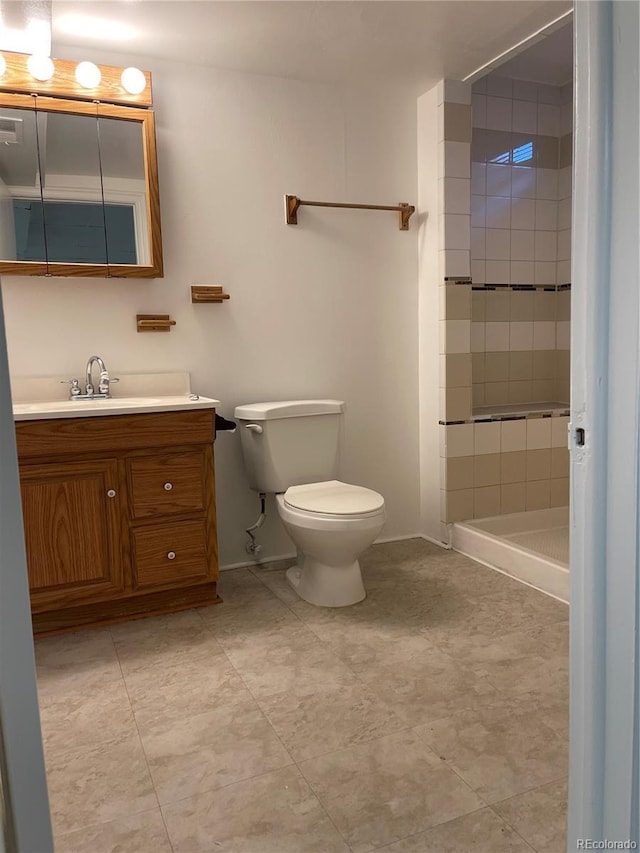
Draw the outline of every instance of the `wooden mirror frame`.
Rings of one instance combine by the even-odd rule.
[[[24,109],[101,117],[137,122],[141,125],[143,146],[148,247],[150,263],[146,265],[112,264],[50,263],[43,261],[12,261],[0,259],[0,274],[93,277],[158,278],[163,277],[163,262],[154,111],[146,107],[151,105],[151,79],[148,72],[144,72],[148,85],[142,95],[129,95],[119,85],[120,68],[99,65],[104,81],[96,95],[109,98],[111,103],[100,99],[90,100],[74,79],[75,63],[54,60],[59,75],[56,81],[41,83],[34,81],[26,71],[27,56],[20,54],[2,53],[7,62],[7,75],[0,78],[0,108]],[[64,93],[71,97],[59,97]]]

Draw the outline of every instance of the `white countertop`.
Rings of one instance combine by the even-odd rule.
[[[90,417],[109,415],[130,414],[215,408],[221,401],[201,396],[194,400],[190,396],[180,395],[178,396],[138,397],[114,397],[107,399],[51,401],[13,404],[13,412],[15,421],[61,418]]]
[[[112,386],[112,397],[105,399],[69,399],[69,386],[62,385],[60,377],[40,377],[12,378],[13,413],[15,421],[46,419],[176,411],[218,407],[220,401],[215,399],[195,394],[191,391],[189,373],[173,373],[169,374],[136,374],[122,375],[119,383]]]

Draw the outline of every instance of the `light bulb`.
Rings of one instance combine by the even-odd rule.
[[[128,67],[122,72],[121,81],[124,89],[130,94],[135,95],[142,93],[146,87],[146,77],[140,69],[133,67]]]
[[[96,88],[99,84],[101,80],[101,72],[97,65],[88,61],[83,61],[77,65],[75,72],[75,77],[78,83],[85,88],[90,89]]]
[[[0,77],[3,76],[6,70],[6,61],[3,56],[4,55],[0,54]]]
[[[43,82],[48,81],[54,75],[54,62],[47,56],[34,54],[29,57],[27,63],[27,67],[33,78]]]

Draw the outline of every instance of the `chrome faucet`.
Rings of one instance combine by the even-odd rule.
[[[108,371],[104,362],[100,356],[94,355],[89,358],[86,368],[86,381],[84,394],[77,379],[63,380],[63,384],[70,383],[70,400],[106,399],[111,397],[110,388],[110,384],[119,382],[119,378],[110,378]],[[100,371],[98,389],[96,393],[92,378],[93,366],[97,363]]]
[[[86,369],[86,383],[85,392],[87,396],[99,396],[110,397],[110,392],[109,388],[110,380],[109,375],[105,364],[101,357],[94,355],[89,358]],[[94,386],[92,380],[92,371],[94,363],[98,364],[100,371],[98,390],[98,395],[94,391]]]

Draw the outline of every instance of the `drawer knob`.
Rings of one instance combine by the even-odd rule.
[[[171,491],[173,487],[173,486],[171,482],[168,482],[164,484],[164,489],[167,491]]]
[[[116,491],[113,489],[109,489],[107,492],[107,496],[110,498],[114,498],[116,495]]]
[[[174,560],[176,556],[176,553],[173,551],[169,551],[167,554],[167,558],[170,560]]]

